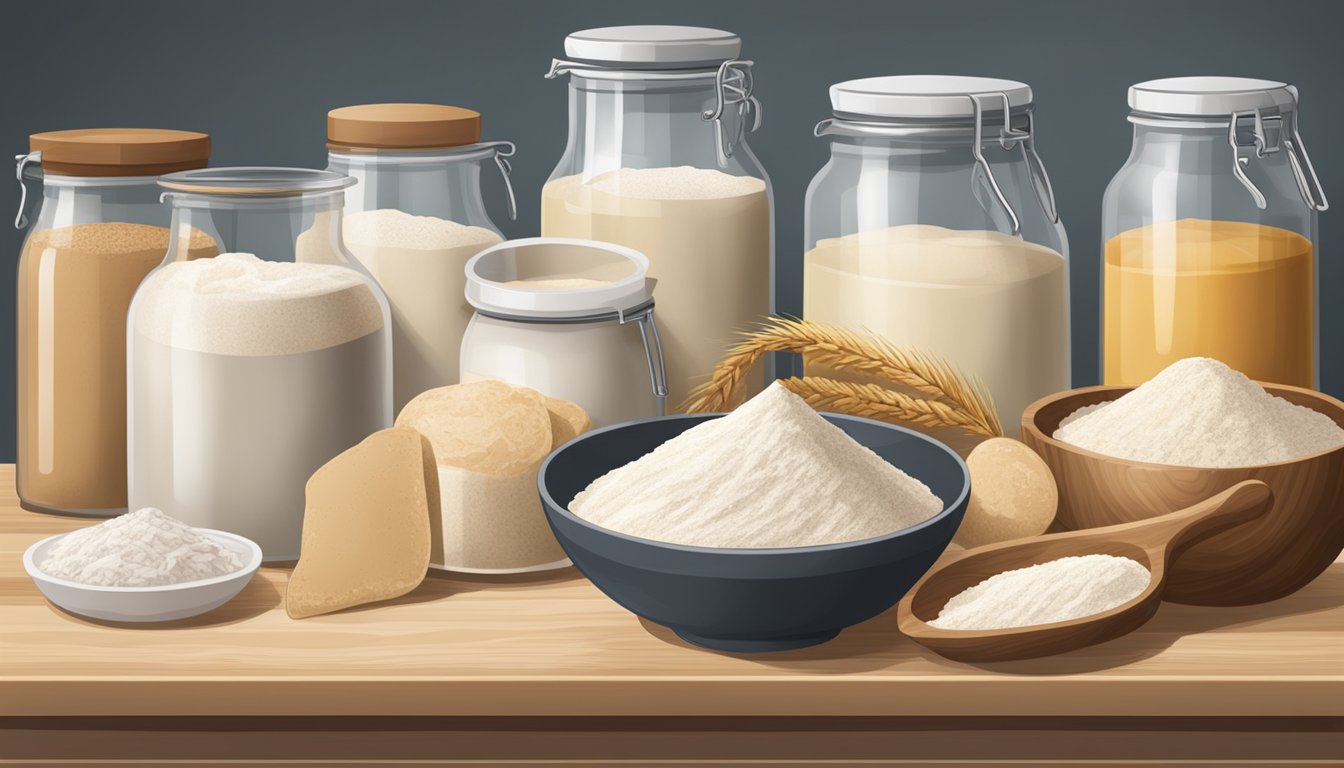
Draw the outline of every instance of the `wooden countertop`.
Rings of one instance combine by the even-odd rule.
[[[803,651],[736,657],[689,647],[667,630],[644,623],[611,602],[572,569],[540,578],[430,578],[415,592],[391,603],[297,622],[287,618],[281,605],[288,571],[264,567],[237,599],[204,617],[151,627],[97,624],[50,606],[25,575],[20,557],[28,545],[45,536],[94,522],[25,512],[17,507],[11,466],[0,466],[0,716],[136,715],[745,716],[1045,716],[1344,717],[1344,560],[1294,596],[1265,605],[1225,609],[1164,604],[1152,622],[1126,638],[1058,657],[975,667],[943,660],[898,634],[893,612],[851,629],[830,643]]]

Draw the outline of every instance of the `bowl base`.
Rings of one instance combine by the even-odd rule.
[[[814,646],[828,641],[834,638],[841,632],[837,629],[816,634],[775,638],[748,639],[709,637],[678,629],[673,629],[678,637],[693,645],[719,651],[734,653],[763,653],[793,650]]]

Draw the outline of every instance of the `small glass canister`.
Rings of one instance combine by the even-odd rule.
[[[229,531],[255,540],[268,562],[298,559],[307,482],[316,469],[369,434],[392,425],[390,312],[380,287],[343,247],[341,236],[343,192],[352,180],[334,172],[283,168],[224,168],[168,174],[160,180],[172,209],[173,240],[165,260],[140,285],[129,310],[129,496],[132,507],[154,506],[192,525]],[[201,235],[217,244],[219,256],[188,260],[182,245]]]
[[[30,136],[30,152],[16,157],[22,193],[16,228],[27,227],[25,208],[28,182],[41,184],[41,202],[27,235],[19,261],[17,303],[17,449],[16,484],[21,506],[29,510],[95,516],[115,516],[127,510],[126,431],[126,312],[138,284],[162,259],[169,246],[169,211],[159,203],[158,174],[206,166],[212,145],[206,133],[150,129],[90,129],[40,133]],[[214,242],[206,238],[185,243],[182,258],[215,254]]]
[[[371,104],[337,108],[328,114],[329,169],[352,177],[356,183],[345,193],[344,240],[350,251],[379,282],[390,302],[393,321],[393,383],[395,412],[423,390],[457,383],[461,338],[473,311],[463,300],[465,261],[486,247],[501,241],[501,232],[487,213],[481,187],[482,170],[488,165],[496,165],[504,180],[510,220],[516,217],[513,192],[509,182],[514,145],[506,141],[481,142],[481,114],[461,107],[431,104]]]
[[[1134,126],[1132,153],[1106,189],[1103,205],[1103,379],[1107,385],[1140,385],[1182,357],[1214,357],[1256,380],[1307,387],[1318,385],[1318,338],[1316,217],[1329,206],[1298,131],[1298,92],[1293,86],[1273,81],[1223,77],[1182,77],[1138,83],[1129,90],[1130,121]]]
[[[553,238],[530,238],[503,242],[474,256],[466,266],[466,298],[476,310],[462,343],[462,380],[496,378],[582,405],[596,427],[663,415],[667,391],[661,342],[654,317],[653,280],[646,278],[648,259],[632,249],[601,242]]]

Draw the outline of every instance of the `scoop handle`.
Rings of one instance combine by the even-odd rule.
[[[1273,494],[1268,485],[1258,480],[1246,480],[1183,510],[1166,516],[1160,522],[1147,527],[1140,535],[1142,545],[1152,550],[1163,550],[1163,558],[1169,562],[1190,546],[1234,527],[1258,519],[1273,507]]]

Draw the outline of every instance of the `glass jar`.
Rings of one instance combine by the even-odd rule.
[[[831,158],[809,185],[805,203],[804,318],[876,333],[896,345],[942,358],[968,377],[981,380],[991,394],[1006,434],[1017,435],[1022,411],[1037,398],[1069,387],[1070,373],[1067,241],[1043,164],[1033,146],[1033,94],[1027,85],[1012,81],[973,77],[895,76],[842,82],[830,88],[834,116],[819,123],[815,134],[831,138]],[[809,375],[839,375],[807,364]]]
[[[476,310],[462,341],[462,380],[496,378],[582,405],[596,427],[663,415],[666,393],[661,342],[655,319],[651,280],[646,278],[648,259],[633,249],[598,242],[552,238],[510,240],[487,249],[468,261],[466,298]]]
[[[1283,83],[1242,78],[1188,77],[1143,82],[1130,88],[1128,98],[1134,128],[1132,153],[1106,189],[1103,205],[1103,381],[1109,385],[1140,385],[1182,357],[1214,357],[1256,380],[1307,387],[1317,386],[1319,341],[1316,277],[1316,214],[1329,206],[1298,132],[1297,89]]]
[[[480,113],[459,107],[428,104],[369,104],[334,109],[328,115],[329,170],[348,175],[357,182],[345,195],[344,239],[348,249],[380,283],[392,310],[394,412],[399,412],[406,402],[427,389],[457,383],[461,338],[473,312],[463,299],[466,261],[487,246],[502,241],[501,232],[488,215],[481,191],[481,168],[488,163],[496,165],[504,178],[510,220],[516,218],[508,157],[515,152],[510,142],[480,142]]]
[[[24,240],[17,278],[17,428],[16,484],[21,506],[29,510],[96,516],[114,516],[127,511],[126,431],[126,312],[139,282],[161,261],[169,243],[169,214],[159,202],[158,173],[206,166],[211,144],[206,134],[182,131],[137,129],[91,129],[32,134],[29,153],[17,157],[22,196],[16,228],[26,228],[27,181],[41,185],[41,203]]]
[[[569,143],[542,193],[541,235],[604,241],[633,248],[649,257],[649,275],[658,281],[659,317],[666,357],[669,395],[675,405],[683,402],[695,384],[705,381],[736,335],[770,314],[773,279],[771,191],[767,176],[745,141],[747,132],[759,126],[760,110],[753,95],[752,62],[739,60],[741,40],[729,32],[691,27],[637,26],[585,30],[567,36],[564,51],[574,61],[554,60],[548,78],[569,74]],[[764,377],[745,388],[760,390]]]
[[[344,189],[353,181],[334,172],[281,168],[223,168],[168,174],[160,180],[172,209],[172,242],[165,259],[140,285],[129,310],[129,495],[132,507],[154,506],[194,526],[226,530],[250,538],[260,546],[268,563],[298,558],[307,480],[315,470],[371,433],[392,425],[390,312],[380,287],[343,247],[341,230]],[[183,245],[200,240],[215,243],[221,255],[192,260]]]

